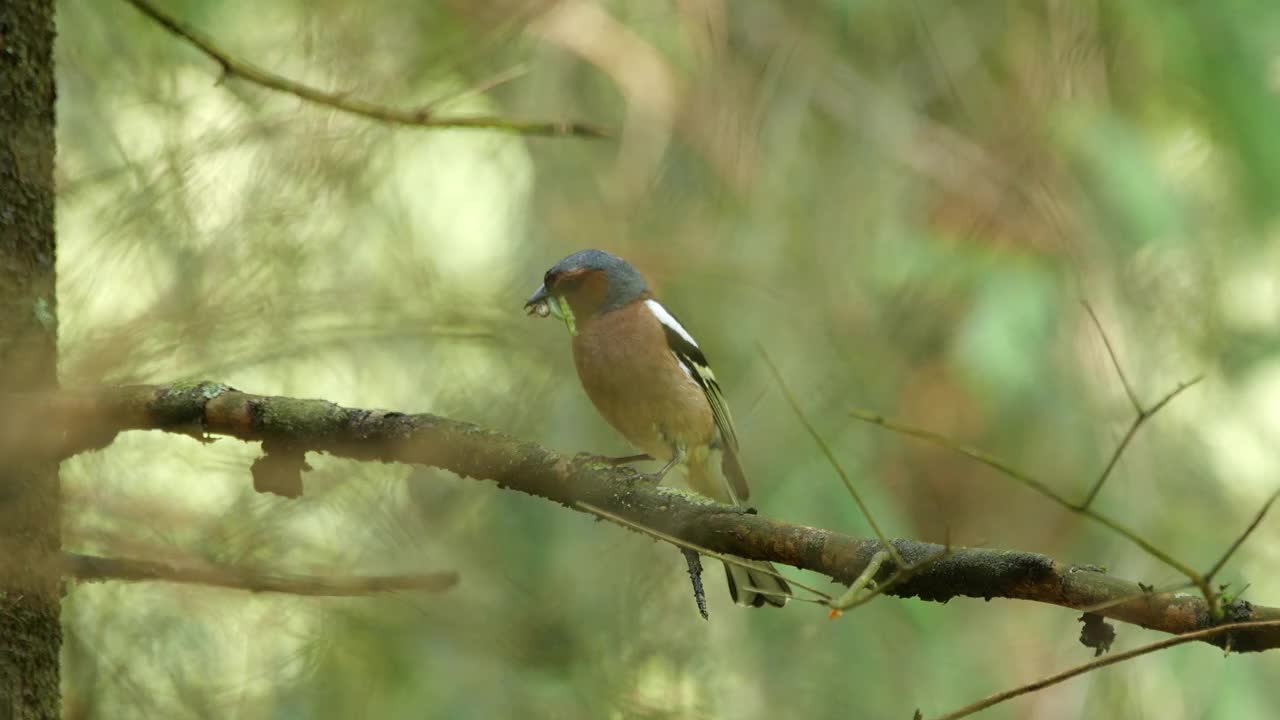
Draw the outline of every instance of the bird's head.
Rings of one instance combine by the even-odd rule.
[[[551,313],[564,320],[571,334],[577,334],[577,322],[586,322],[600,315],[620,308],[642,297],[647,290],[646,282],[636,269],[624,260],[604,251],[590,249],[576,252],[555,263],[544,275],[543,283],[524,305],[528,314],[545,317]]]

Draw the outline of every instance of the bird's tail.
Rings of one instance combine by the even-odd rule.
[[[729,592],[736,605],[752,607],[783,607],[791,593],[789,585],[784,579],[768,573],[777,571],[773,565],[767,562],[737,558],[743,565],[725,563]],[[747,494],[747,485],[735,453],[726,450],[720,456],[720,462],[715,462],[714,455],[710,462],[702,461],[689,463],[687,467],[687,482],[694,491],[728,504],[741,505]]]
[[[742,606],[759,607],[770,606],[779,608],[785,606],[787,598],[791,595],[791,589],[785,580],[762,570],[777,572],[772,564],[762,561],[740,560],[746,565],[725,564],[729,592],[735,604]]]

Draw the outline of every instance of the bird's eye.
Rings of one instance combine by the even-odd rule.
[[[550,289],[554,283],[557,278],[557,274],[552,270],[548,270],[544,276],[544,280],[543,284],[545,288]]]

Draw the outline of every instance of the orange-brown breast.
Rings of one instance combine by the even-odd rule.
[[[692,448],[710,444],[714,437],[715,426],[711,408],[701,388],[683,370],[668,347],[662,326],[641,301],[581,323],[572,343],[575,365],[586,393],[601,415],[636,448],[660,460],[671,458],[673,443]]]

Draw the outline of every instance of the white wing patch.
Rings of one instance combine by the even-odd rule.
[[[656,300],[650,298],[645,300],[645,304],[653,314],[662,324],[676,333],[683,339],[697,348],[697,343],[693,338],[667,310]]]
[[[672,355],[676,359],[679,366],[684,373],[691,378],[694,378],[693,372],[690,369],[683,358],[677,353],[673,352]]]
[[[737,439],[729,412],[718,383],[703,353],[691,336],[675,318],[657,300],[645,299],[646,305],[663,327],[668,345],[682,369],[703,391],[713,413],[718,430],[730,449],[736,450],[738,446]]]

